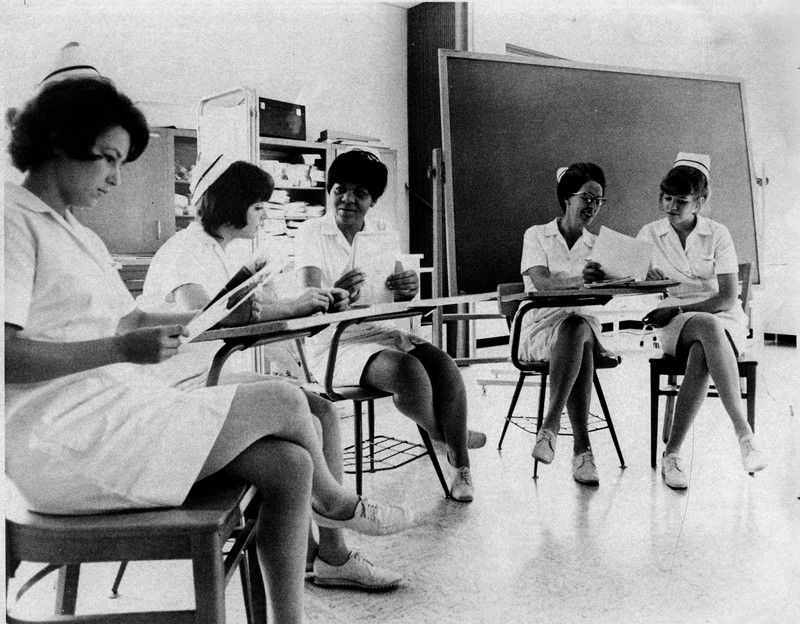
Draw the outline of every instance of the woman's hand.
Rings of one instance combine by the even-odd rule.
[[[419,282],[417,274],[414,270],[406,270],[390,275],[387,279],[386,286],[395,293],[395,296],[404,299],[411,299],[417,294],[419,287]]]
[[[161,362],[177,354],[180,344],[179,337],[188,335],[186,328],[181,325],[168,325],[170,326],[151,327],[134,330],[115,337],[121,354],[121,361],[139,364],[151,364]]]
[[[646,280],[660,280],[667,279],[665,275],[660,269],[654,268],[650,266],[647,273]]]
[[[318,288],[309,288],[298,297],[293,300],[294,316],[306,316],[314,314],[318,312],[324,312],[328,311],[333,303],[333,296],[329,290]],[[350,293],[344,292],[346,297]]]
[[[334,283],[334,287],[349,291],[349,302],[352,303],[356,302],[360,296],[360,290],[366,279],[366,274],[357,268],[355,268],[345,273]]]
[[[680,307],[665,307],[663,308],[657,308],[649,312],[642,320],[643,323],[652,327],[659,328],[666,326],[672,319],[680,313]]]
[[[592,261],[587,261],[583,270],[583,277],[584,283],[589,283],[601,281],[605,278],[605,274],[599,263]]]
[[[341,288],[334,288],[329,291],[331,298],[331,303],[328,312],[339,312],[348,309],[350,301],[350,292]]]

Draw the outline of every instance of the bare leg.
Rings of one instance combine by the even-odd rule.
[[[684,378],[677,396],[673,420],[668,442],[665,448],[665,454],[678,453],[683,442],[707,394],[709,385],[709,373],[706,363],[706,358],[702,342],[695,342],[690,346]],[[685,329],[680,339],[684,338]]]
[[[587,420],[591,394],[593,367],[594,334],[586,321],[578,316],[570,316],[561,323],[552,349],[550,359],[550,394],[548,408],[541,428],[557,433],[560,427],[561,414],[569,399],[574,408],[570,410],[570,416],[576,436],[575,444],[577,449],[580,437],[583,433],[586,448],[588,448]]]
[[[466,391],[461,373],[452,358],[443,351],[432,345],[419,345],[409,353],[421,362],[428,376],[431,385],[434,414],[439,427],[450,450],[452,463],[456,466],[470,466],[467,445],[467,406]]]
[[[305,621],[303,604],[304,586],[303,562],[306,545],[304,531],[309,519],[312,465],[310,457],[303,447],[282,440],[263,438],[250,446],[223,468],[221,473],[252,484],[257,488],[266,502],[261,507],[258,520],[257,543],[259,559],[267,590],[269,621],[278,624],[299,624]]]
[[[567,409],[573,431],[573,451],[576,455],[590,449],[590,443],[588,429],[588,416],[590,407],[594,368],[593,346],[587,341],[583,346],[583,356],[580,370],[574,382],[566,402]]]
[[[695,316],[686,322],[680,336],[680,345],[684,346],[690,345],[686,371],[676,403],[675,417],[666,452],[677,452],[708,391],[708,377],[711,376],[738,438],[752,433],[741,404],[738,370],[735,354],[719,320],[713,314],[701,314]],[[692,357],[695,352],[701,363],[693,362]]]
[[[433,403],[433,390],[427,371],[418,359],[406,353],[386,349],[376,354],[366,365],[361,377],[362,383],[392,394],[396,408],[427,431],[433,439],[444,440],[445,436],[436,418]]]
[[[331,402],[311,392],[305,392],[312,413],[318,420],[321,426],[322,451],[331,476],[341,485],[343,474],[342,441],[338,415]],[[313,548],[321,559],[332,565],[342,565],[348,558],[350,553],[342,529],[319,527],[319,544],[313,542],[313,534],[309,527],[309,546]],[[313,552],[309,552],[308,557],[312,557]]]
[[[300,389],[285,382],[268,381],[242,384],[237,387],[228,417],[201,473],[201,477],[219,470],[226,465],[244,448],[261,438],[269,435],[299,445],[311,455],[313,463],[313,493],[317,510],[328,518],[346,519],[352,516],[359,499],[355,492],[349,492],[340,485],[329,471],[322,450],[322,446],[313,425],[306,397]]]

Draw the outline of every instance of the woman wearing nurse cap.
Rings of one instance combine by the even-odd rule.
[[[662,459],[662,474],[667,485],[675,489],[685,489],[688,485],[689,468],[678,453],[713,380],[737,436],[744,469],[751,473],[761,470],[767,466],[766,456],[758,449],[741,404],[737,357],[744,349],[747,336],[747,319],[738,300],[738,262],[732,238],[726,226],[698,214],[709,198],[710,159],[708,155],[681,152],[660,185],[659,206],[664,218],[644,226],[636,237],[653,245],[652,269],[647,277],[673,279],[680,282],[656,308],[647,314],[643,320],[656,328],[664,353],[686,362],[685,376],[677,397],[671,431]]]

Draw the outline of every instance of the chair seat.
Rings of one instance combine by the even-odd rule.
[[[518,369],[523,372],[540,373],[549,372],[549,361],[545,360],[519,360],[517,366]],[[620,363],[618,359],[614,358],[604,357],[599,358],[595,357],[595,369],[607,369],[616,368]]]
[[[59,591],[57,608],[64,614],[73,614],[78,587],[79,564],[89,563],[187,559],[192,560],[195,577],[195,603],[207,621],[219,621],[224,615],[224,586],[237,566],[250,565],[250,575],[256,570],[245,554],[252,550],[255,536],[255,520],[243,521],[245,510],[254,508],[258,501],[255,489],[248,485],[227,483],[223,485],[216,481],[195,486],[182,506],[174,508],[135,510],[85,515],[48,515],[29,511],[21,500],[12,498],[6,504],[6,553],[8,570],[12,575],[20,562],[43,563],[52,568],[66,566],[69,586]],[[142,613],[154,622],[174,617],[190,617],[187,612]],[[17,600],[37,580],[44,578],[43,574],[30,580],[19,589]],[[223,553],[224,542],[235,537],[235,544],[227,553]],[[250,612],[250,583],[248,579],[244,595]],[[132,616],[106,614],[108,622]],[[24,621],[13,619],[9,600],[9,621]],[[259,603],[259,613],[265,608]],[[260,599],[263,592],[255,591]],[[85,616],[87,621],[96,616]]]
[[[327,392],[324,394],[331,400],[336,401],[343,400],[366,401],[375,400],[391,396],[391,394],[377,389],[365,386],[337,386],[332,389],[335,396],[328,396]]]
[[[685,363],[670,355],[663,355],[659,357],[650,358],[649,362],[652,368],[661,375],[683,375],[685,371]],[[737,364],[741,374],[748,367],[758,366],[758,360],[745,354],[737,358]]]

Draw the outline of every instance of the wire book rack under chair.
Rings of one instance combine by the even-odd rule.
[[[336,360],[340,338],[345,329],[352,324],[362,322],[362,320],[339,323],[335,329],[330,348],[324,386],[326,397],[332,401],[352,400],[354,407],[354,444],[343,449],[344,461],[344,473],[355,474],[357,494],[362,495],[363,471],[372,473],[396,469],[418,459],[429,456],[444,492],[445,497],[449,497],[450,491],[428,434],[422,427],[417,426],[423,445],[385,435],[375,435],[375,400],[393,396],[389,393],[366,386],[334,386],[333,382]],[[368,436],[366,441],[363,436],[363,403],[367,403],[368,427]]]
[[[519,348],[521,329],[521,315],[517,317],[517,311],[521,303],[521,299],[508,299],[513,295],[518,295],[524,292],[524,284],[521,282],[498,284],[498,309],[505,318],[510,331],[511,355],[510,359],[515,368],[520,372],[498,444],[498,450],[502,450],[502,444],[510,423],[532,435],[536,435],[542,425],[549,372],[549,362],[545,360],[527,361],[519,359]],[[606,400],[596,370],[603,368],[615,368],[619,363],[617,359],[607,358],[601,359],[595,358],[595,371],[593,377],[593,383],[603,415],[589,414],[588,433],[608,428],[622,468],[626,467]],[[536,419],[530,416],[515,416],[514,412],[527,377],[538,376],[541,382],[539,393]],[[563,419],[558,435],[572,435],[572,430],[568,419]],[[538,478],[538,460],[534,460],[534,471],[533,478]]]
[[[651,425],[650,437],[651,467],[656,469],[657,459],[657,440],[659,401],[660,396],[666,396],[666,402],[661,440],[666,444],[671,430],[676,398],[680,389],[679,378],[685,374],[686,362],[667,355],[649,359],[650,367]],[[755,431],[756,386],[758,360],[745,354],[736,358],[741,389],[740,396],[746,400],[747,419],[751,429]],[[752,263],[741,263],[738,267],[738,276],[740,287],[740,301],[745,314],[748,310]],[[709,388],[708,396],[719,398],[713,383]],[[667,385],[661,386],[661,377],[667,377]]]

